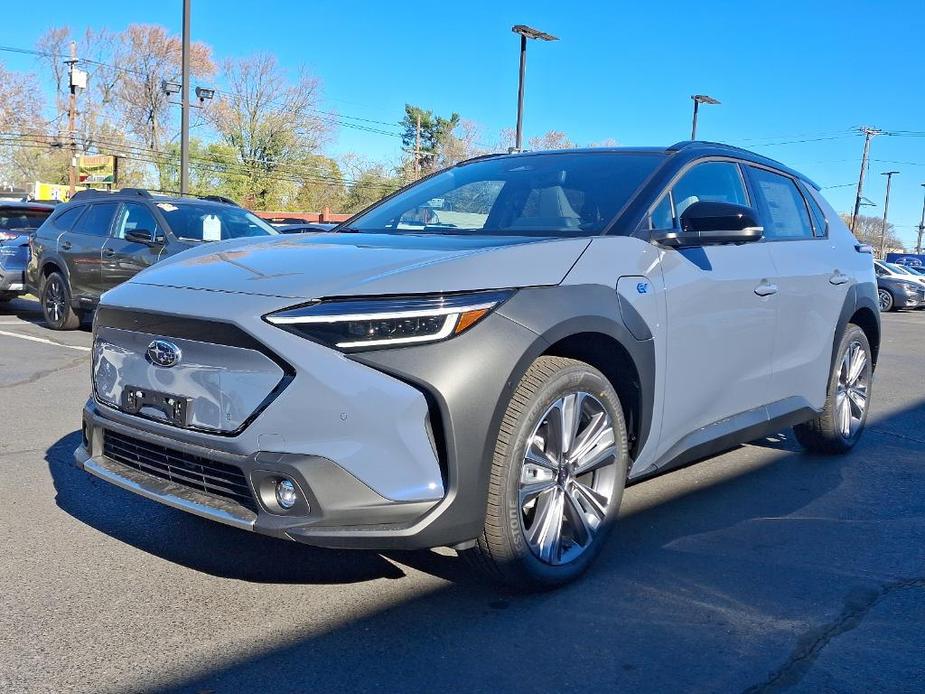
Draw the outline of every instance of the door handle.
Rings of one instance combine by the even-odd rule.
[[[111,257],[115,255],[116,254],[115,250],[114,250],[110,248],[104,248],[102,252],[105,257]]]
[[[841,285],[847,283],[850,279],[848,275],[843,273],[839,270],[835,270],[831,276],[830,275],[829,282],[833,285]]]
[[[72,246],[72,243],[68,241],[62,241],[61,244],[61,249],[67,251],[65,250],[70,250]]]
[[[754,293],[759,296],[762,297],[773,295],[777,293],[778,289],[777,285],[766,282],[768,281],[764,281],[756,287],[755,286]]]

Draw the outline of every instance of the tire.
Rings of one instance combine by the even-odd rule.
[[[810,452],[825,454],[841,454],[850,451],[860,438],[868,417],[873,373],[871,358],[871,349],[864,331],[855,324],[849,324],[839,344],[835,365],[830,376],[824,410],[808,422],[795,426],[794,433],[800,444]],[[863,364],[856,363],[854,359],[863,359]]]
[[[895,304],[894,298],[891,292],[885,289],[878,289],[878,295],[879,307],[881,312],[888,312],[897,310]]]
[[[73,309],[71,305],[71,294],[65,278],[59,272],[52,272],[45,280],[42,286],[41,297],[41,303],[46,325],[53,330],[72,330],[80,327],[80,317]]]
[[[541,357],[530,366],[515,390],[503,416],[493,456],[484,529],[474,548],[466,552],[470,560],[495,580],[521,590],[551,589],[569,582],[581,575],[596,557],[616,519],[625,486],[629,461],[625,421],[617,393],[602,372],[583,362],[559,357]],[[569,427],[574,436],[556,435]],[[555,444],[568,439],[569,445]]]

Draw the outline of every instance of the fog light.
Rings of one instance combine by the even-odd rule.
[[[276,498],[279,505],[284,509],[291,509],[296,503],[298,499],[298,493],[295,485],[290,479],[282,479],[276,483]]]

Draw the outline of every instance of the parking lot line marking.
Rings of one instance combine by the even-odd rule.
[[[8,336],[55,346],[82,351],[88,352],[92,351],[90,347],[63,344],[42,338],[5,331],[0,331],[0,335]]]

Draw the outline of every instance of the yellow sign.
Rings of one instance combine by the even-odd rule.
[[[112,184],[116,183],[117,173],[117,157],[110,155],[81,155],[79,158],[79,180],[81,184]]]
[[[67,185],[43,183],[35,181],[33,193],[33,199],[40,200],[53,200],[66,201],[69,197],[69,189]]]

